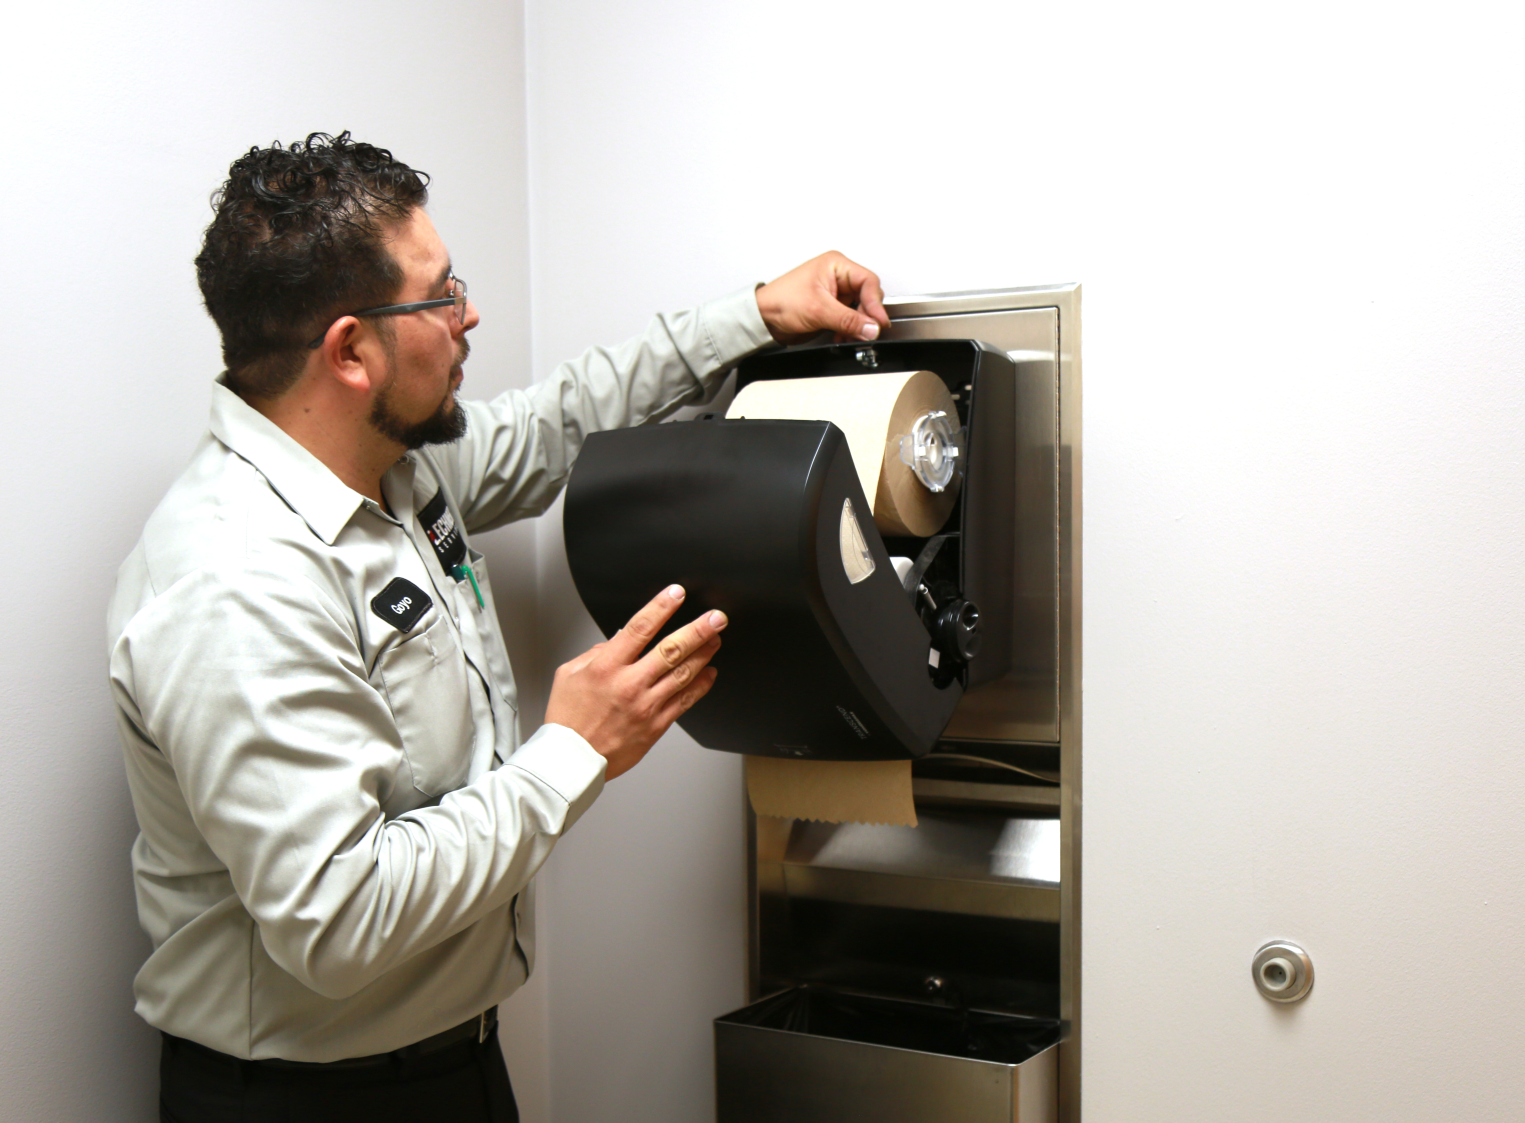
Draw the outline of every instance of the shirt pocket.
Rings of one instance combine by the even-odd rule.
[[[476,579],[485,603],[481,606],[486,613],[495,614],[492,592],[486,559],[484,554],[472,548],[468,548],[467,562],[470,566]]]
[[[463,786],[468,778],[474,734],[464,654],[443,612],[430,627],[418,635],[403,640],[382,655],[379,662],[380,676],[417,791],[429,796],[439,796]]]
[[[468,548],[468,560],[477,578],[485,604],[478,628],[492,671],[498,697],[517,715],[517,690],[511,662],[503,640],[492,590],[485,555],[473,548]]]

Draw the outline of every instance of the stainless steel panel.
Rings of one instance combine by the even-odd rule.
[[[1081,1006],[1080,949],[1081,932],[1082,796],[1081,670],[1082,666],[1082,403],[1080,286],[1066,285],[901,297],[885,302],[893,322],[888,338],[965,337],[972,321],[958,318],[988,313],[996,318],[981,323],[989,342],[1007,349],[1021,364],[1054,362],[1055,435],[1053,439],[1056,501],[1054,511],[1057,545],[1055,592],[1058,706],[1053,728],[1061,747],[1061,1016],[1069,1034],[1060,1047],[1060,1118],[1066,1123],[1080,1123]],[[1018,728],[1042,727],[1042,692],[1017,685],[1008,699],[1015,717],[984,711],[983,703],[964,698],[970,713],[955,716],[979,729],[998,729],[1008,719]],[[1031,428],[1019,422],[1022,463],[1029,466],[1049,463],[1042,447],[1047,426],[1033,377],[1019,380],[1018,412],[1037,410],[1038,421]],[[1050,311],[1057,320],[1057,343],[1051,350],[1043,320],[1026,314],[1036,310]],[[1036,504],[1038,497],[1026,491],[1022,504]],[[1036,505],[1022,507],[1036,521]],[[1025,534],[1036,523],[1021,523]],[[1010,335],[994,335],[1010,326]],[[1038,597],[1023,597],[1030,606]]]
[[[1023,881],[1055,887],[1059,884],[1059,821],[927,809],[920,812],[918,827],[875,824],[796,822],[783,860],[787,865],[1003,883]]]
[[[715,1027],[718,1123],[1008,1123],[1054,1123],[1057,1047],[1050,1047],[1018,1066],[719,1022]]]
[[[790,898],[834,901],[843,903],[1019,920],[1057,922],[1060,918],[1060,897],[1057,883],[1051,886],[1001,884],[988,881],[963,880],[785,865],[781,868],[785,890]]]
[[[1059,1120],[1080,1121],[1081,991],[1080,975],[1082,770],[1081,735],[1081,466],[1080,289],[1075,285],[896,298],[885,302],[893,321],[886,338],[979,338],[1007,350],[1019,365],[1017,416],[1019,490],[1013,515],[1028,549],[1020,555],[1014,580],[1021,618],[1014,676],[967,695],[947,736],[973,741],[1014,741],[1059,744],[1059,789],[919,777],[913,782],[919,808],[1015,809],[1059,815],[1058,952],[1029,942],[1016,958],[1052,982],[1057,955],[1057,1004],[1066,1037],[1041,1065],[1017,1080],[1012,1095],[1022,1114],[997,1118],[1052,1119],[1057,1096]],[[898,1054],[894,1061],[875,1060],[881,1071],[848,1102],[789,1099],[806,1093],[754,1084],[720,1115],[723,1123],[739,1120],[955,1120],[985,1118],[962,1113],[978,1097],[951,1084],[947,1069],[910,1059],[924,1055],[835,1040],[797,1062],[827,1081],[861,1049]],[[789,820],[755,819],[748,807],[749,993],[755,999],[764,980],[759,958],[764,946],[784,952],[766,974],[772,985],[794,977],[788,900],[790,892],[897,897],[922,894],[923,888],[889,884],[890,879],[961,882],[961,878],[785,863],[795,825]],[[967,923],[1008,963],[1014,941],[1052,927],[975,913]],[[967,879],[961,884],[1001,894],[1019,886],[1053,899],[1052,883]],[[1034,990],[1032,1003],[1014,991],[1000,1009],[1054,1008]],[[953,913],[903,913],[904,917],[945,917],[949,935],[963,941],[964,925]],[[801,898],[799,909],[850,911],[858,906]],[[818,941],[812,955],[840,956],[838,943]],[[780,1057],[793,1056],[787,1043],[765,1046]],[[951,904],[950,890],[926,890],[933,898]],[[966,1059],[933,1056],[925,1060],[980,1064]],[[901,947],[899,930],[886,934],[890,945]],[[722,1073],[724,1087],[739,1087]]]
[[[1055,922],[1059,920],[1060,823],[1055,819],[1036,819],[924,809],[918,827],[796,822],[782,859],[758,864],[759,883],[781,887],[787,897],[977,916]]]
[[[933,779],[913,777],[913,796],[919,805],[930,804],[984,808],[1000,807],[1023,808],[1058,808],[1060,804],[1060,788],[1032,785],[1009,785]]]

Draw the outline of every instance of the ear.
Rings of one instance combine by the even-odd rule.
[[[336,320],[327,330],[317,351],[318,375],[334,380],[350,391],[366,397],[383,383],[386,367],[386,356],[374,331],[356,316],[344,316]]]

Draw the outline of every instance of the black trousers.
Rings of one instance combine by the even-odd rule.
[[[479,1123],[518,1123],[518,1113],[495,1027],[483,1043],[472,1038],[428,1054],[359,1068],[320,1066],[291,1068],[241,1060],[165,1034],[161,1058],[160,1120],[164,1123]]]

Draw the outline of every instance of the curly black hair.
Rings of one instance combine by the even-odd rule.
[[[386,234],[427,201],[428,176],[394,159],[388,150],[353,140],[347,129],[336,136],[316,132],[287,146],[255,147],[232,164],[227,181],[211,196],[214,215],[194,264],[205,305],[220,330],[228,385],[243,398],[272,399],[296,382],[308,353],[305,345],[336,317],[359,308],[390,303],[402,285],[402,272],[385,248]]]

